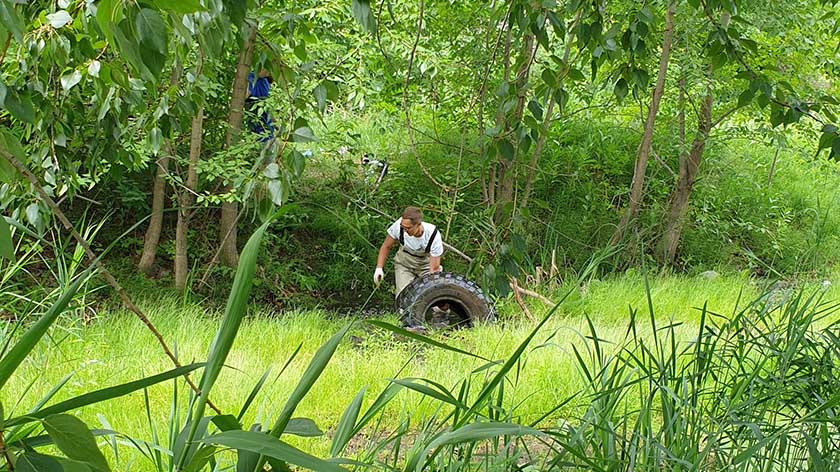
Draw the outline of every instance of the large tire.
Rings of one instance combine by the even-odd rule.
[[[409,325],[418,323],[427,324],[435,324],[438,328],[447,327],[453,328],[462,327],[471,327],[484,322],[491,322],[495,320],[496,314],[493,303],[482,291],[478,285],[462,276],[451,273],[441,272],[425,275],[414,280],[400,293],[396,300],[397,309],[403,319]],[[449,309],[448,313],[435,313],[432,307],[441,306],[448,303]],[[439,315],[443,320],[434,320],[432,315]]]

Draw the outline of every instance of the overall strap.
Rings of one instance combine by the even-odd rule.
[[[438,234],[438,230],[436,227],[433,231],[433,232],[425,249],[425,253],[430,253],[431,247],[433,243],[435,238]]]
[[[401,246],[404,246],[404,229],[401,227],[400,226],[399,241]]]

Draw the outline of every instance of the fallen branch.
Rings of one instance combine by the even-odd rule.
[[[557,305],[549,299],[538,293],[521,287],[516,284],[511,284],[511,288],[513,288],[514,292],[523,294],[531,297],[536,298],[548,305],[553,307]]]
[[[516,278],[511,278],[511,286],[513,289],[514,296],[518,304],[522,310],[525,314],[529,321],[534,321],[534,318],[528,309],[523,300],[521,296],[520,288]]]
[[[27,178],[46,205],[51,209],[62,224],[71,234],[74,239],[81,245],[91,263],[95,265],[105,279],[114,289],[127,309],[137,316],[155,337],[163,350],[177,368],[182,366],[166,343],[163,337],[150,320],[132,301],[125,290],[116,280],[104,265],[102,261],[98,259],[85,238],[79,234],[52,198],[46,193],[35,175],[22,163],[14,156],[4,149],[0,149],[0,154],[23,175]],[[196,394],[200,395],[200,391],[188,374],[184,374],[184,378]],[[208,400],[207,404],[219,414],[223,414],[216,406]]]

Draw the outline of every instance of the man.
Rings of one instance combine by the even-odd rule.
[[[258,104],[269,96],[270,86],[273,80],[266,69],[261,69],[257,77],[255,77],[253,72],[250,72],[248,78],[248,95],[246,99],[246,108],[250,114],[256,114],[258,111]],[[273,121],[268,112],[264,110],[256,119],[249,115],[248,122],[252,131],[261,136],[260,141],[265,142],[273,138],[275,129]]]
[[[422,213],[417,207],[407,207],[404,211],[401,218],[397,220],[388,228],[386,237],[379,250],[376,268],[374,275],[374,282],[378,286],[384,278],[383,267],[390,251],[394,244],[399,242],[400,246],[394,259],[396,286],[396,296],[415,279],[426,274],[442,271],[441,258],[443,251],[443,245],[442,238],[435,225],[422,221]]]

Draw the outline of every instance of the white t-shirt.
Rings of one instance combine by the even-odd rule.
[[[412,236],[406,231],[404,231],[404,245],[406,249],[415,253],[424,253],[426,248],[429,243],[429,239],[432,235],[436,227],[432,223],[422,222],[423,230],[423,234],[419,237]],[[430,255],[434,257],[440,257],[443,253],[442,235],[438,232],[433,241],[430,250]],[[388,235],[399,242],[400,228],[402,217],[393,223],[387,230]]]

